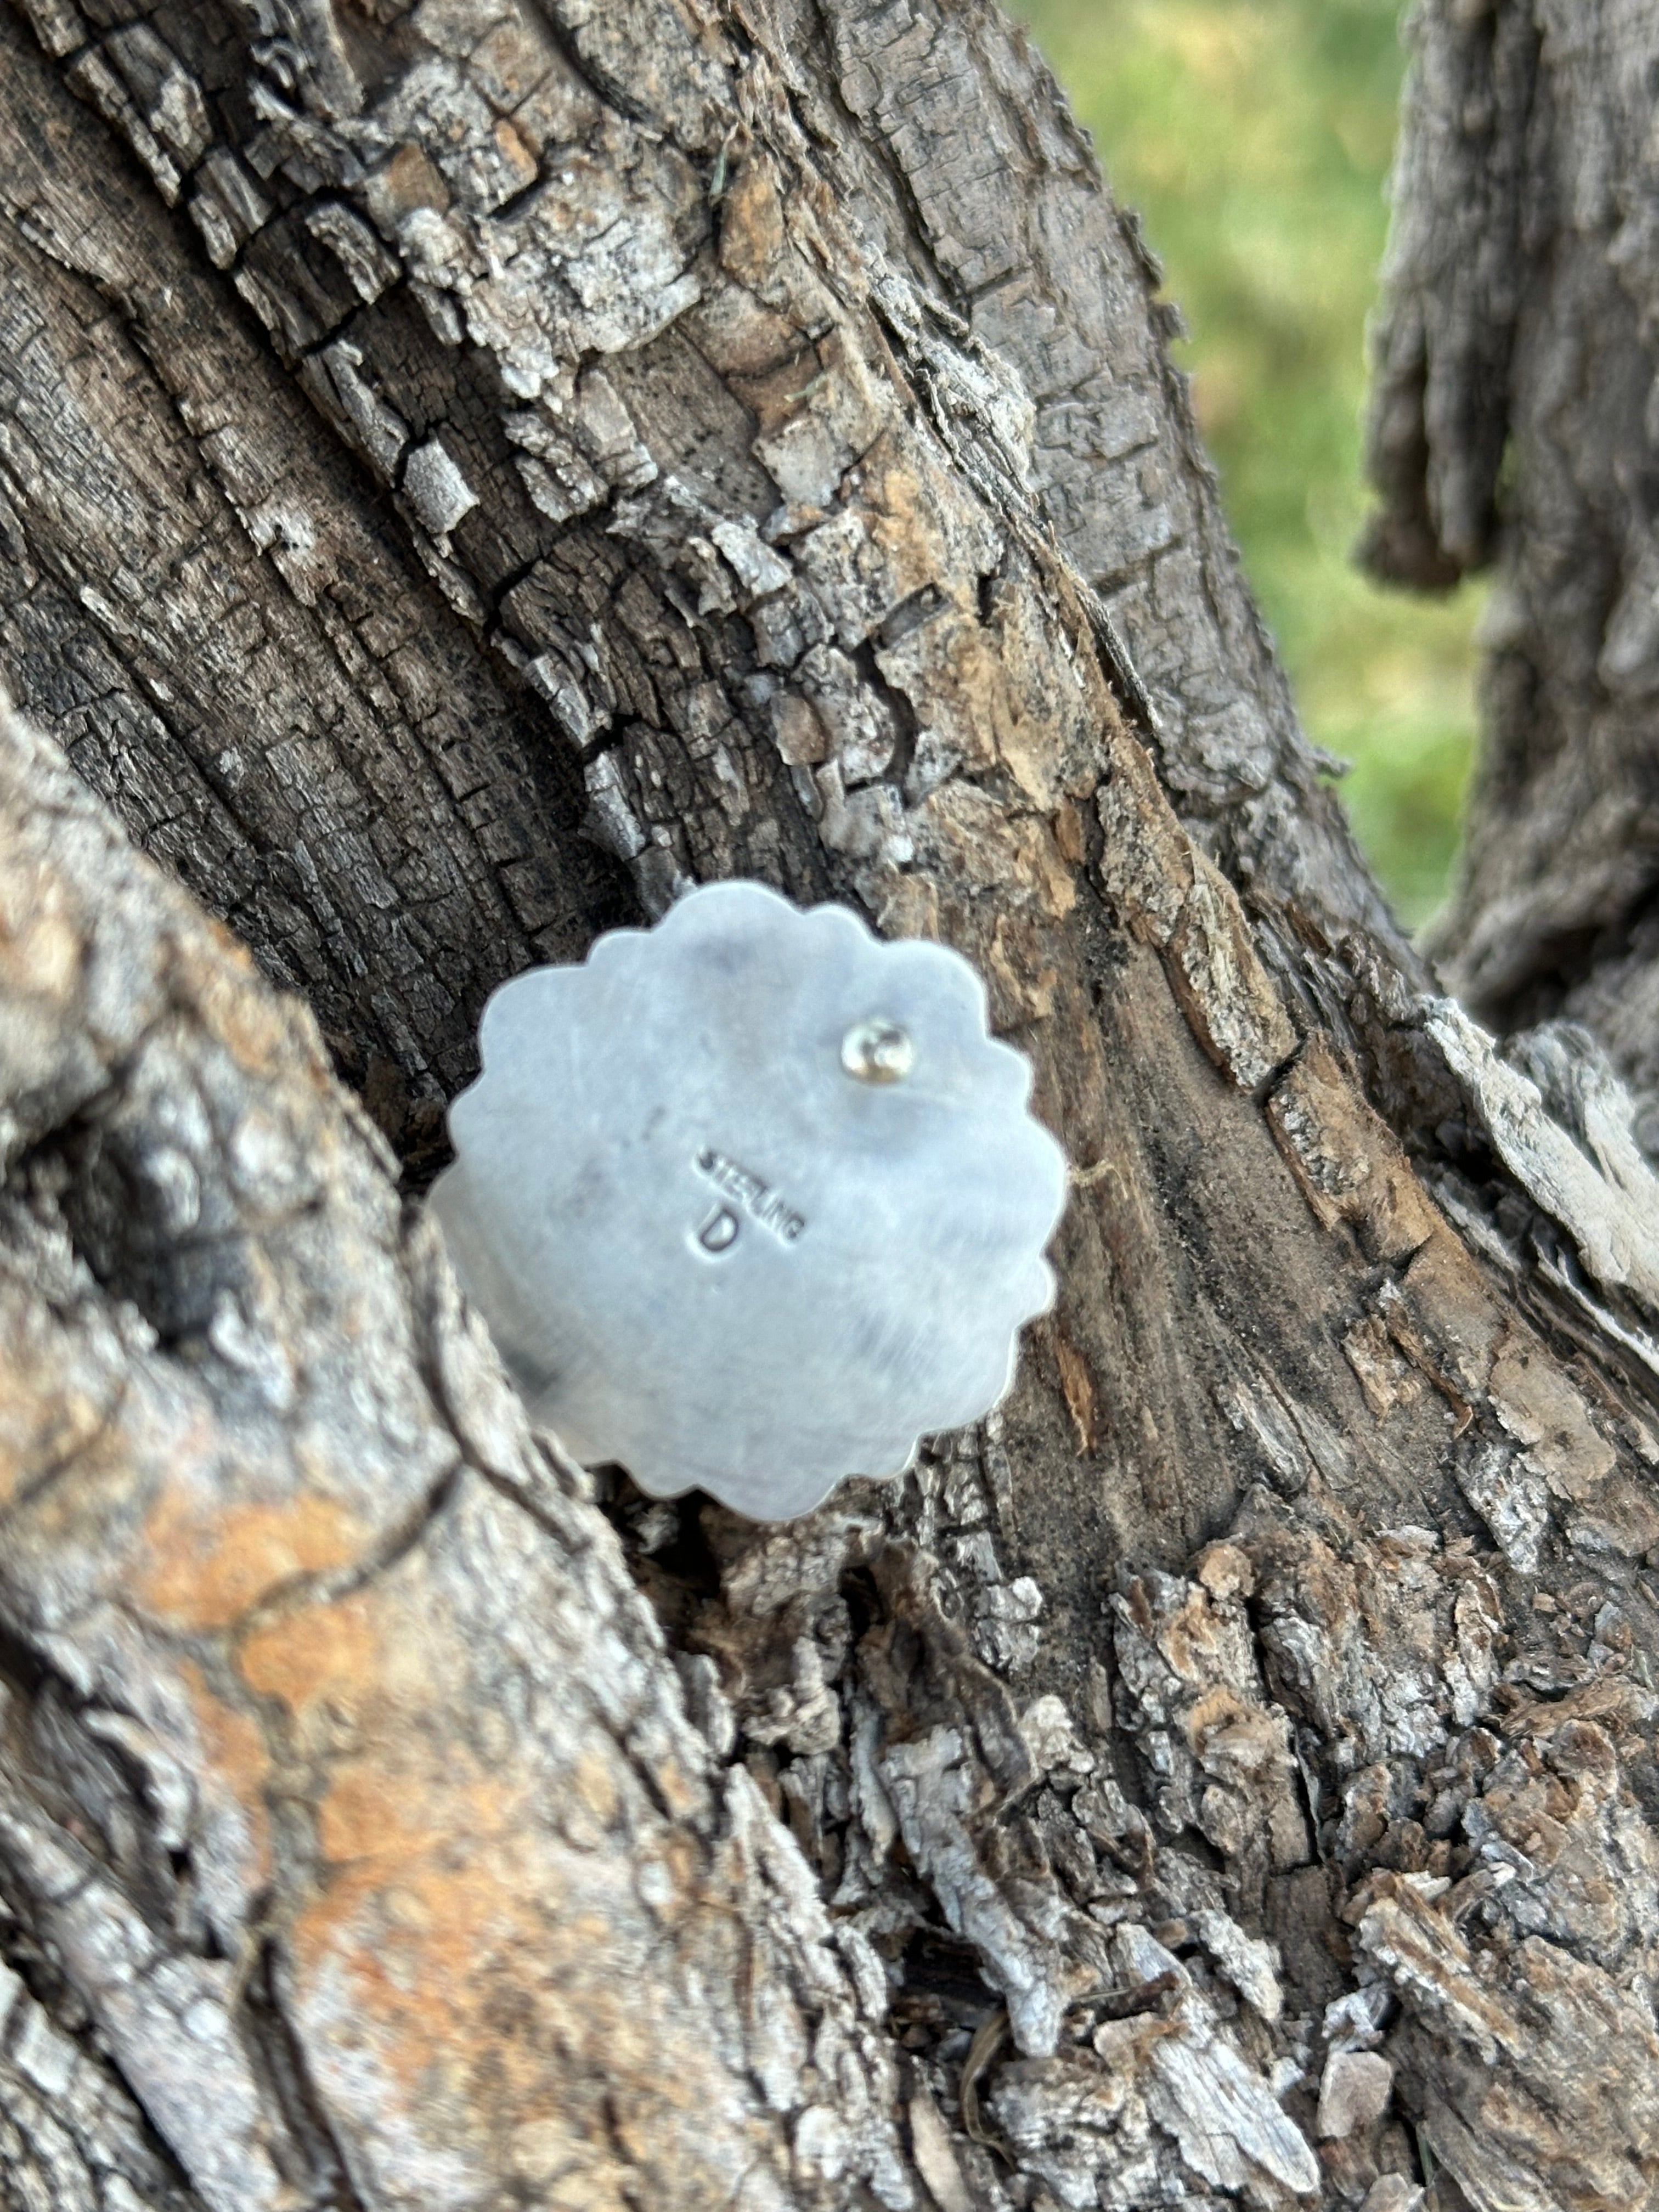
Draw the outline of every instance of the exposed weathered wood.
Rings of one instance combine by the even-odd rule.
[[[0,773],[0,1320],[8,1458],[0,1597],[14,1695],[0,1863],[17,1967],[119,2120],[123,2081],[198,2202],[363,2204],[1115,2206],[1217,2198],[1406,2209],[1435,2161],[1478,2207],[1644,2203],[1655,2164],[1655,1495],[1650,1224],[1624,1095],[1555,1033],[1516,1073],[1422,981],[1348,846],[1236,574],[1139,254],[1029,50],[987,9],[456,0],[248,22],[192,0],[122,25],[32,0],[34,41],[0,15],[0,239],[15,331],[0,400],[0,653],[134,833],[313,1004],[334,1054],[421,1178],[489,982],[702,877],[740,871],[957,944],[980,964],[1075,1167],[1058,1304],[1000,1416],[781,1530],[587,1481],[531,1436],[374,1125],[329,1075],[314,1027],[121,839],[41,739],[9,726]]]

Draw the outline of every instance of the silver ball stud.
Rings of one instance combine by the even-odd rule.
[[[877,1017],[855,1024],[844,1036],[840,1055],[844,1071],[857,1079],[872,1085],[890,1085],[904,1079],[911,1072],[915,1060],[915,1048],[909,1035],[894,1022]]]

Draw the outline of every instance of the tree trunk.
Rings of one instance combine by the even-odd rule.
[[[1444,975],[1480,1018],[1503,1030],[1563,1018],[1589,1025],[1638,1094],[1644,1139],[1659,1145],[1659,943],[1652,912],[1659,858],[1654,797],[1659,667],[1659,562],[1653,451],[1659,428],[1659,229],[1653,220],[1659,151],[1652,133],[1653,90],[1659,79],[1659,19],[1638,0],[1430,0],[1415,15],[1415,59],[1406,104],[1372,427],[1372,472],[1384,500],[1368,549],[1381,573],[1411,584],[1444,582],[1493,561],[1497,574],[1485,623],[1484,743],[1459,890],[1432,934]]]
[[[1141,249],[1030,49],[989,8],[918,0],[423,0],[413,9],[29,0],[28,23],[0,13],[0,655],[33,723],[8,720],[0,760],[0,1623],[8,1705],[0,1778],[0,2187],[25,2206],[1009,2208],[1193,2203],[1502,2208],[1646,2204],[1659,2166],[1655,1698],[1659,1199],[1617,1086],[1567,1032],[1536,1036],[1523,1075],[1428,984],[1357,860],[1236,570]],[[584,1474],[527,1426],[419,1204],[491,985],[730,872],[957,944],[978,963],[1073,1164],[1059,1298],[1000,1414],[781,1528]]]

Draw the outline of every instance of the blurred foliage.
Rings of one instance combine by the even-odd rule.
[[[1179,347],[1250,581],[1273,632],[1310,737],[1353,766],[1341,790],[1358,836],[1403,920],[1418,925],[1447,888],[1472,746],[1474,591],[1437,603],[1382,591],[1358,574],[1349,559],[1367,505],[1360,476],[1365,318],[1372,305],[1388,222],[1384,195],[1403,66],[1395,0],[1012,0],[1087,125],[1119,202],[1139,209],[1192,335]]]

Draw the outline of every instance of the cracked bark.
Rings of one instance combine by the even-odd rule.
[[[1141,250],[1030,49],[979,5],[463,0],[263,10],[39,0],[0,19],[0,653],[21,707],[0,740],[0,2194],[52,2205],[1070,2208],[1176,2202],[1504,2208],[1646,2204],[1659,2156],[1656,1698],[1659,1207],[1625,1092],[1570,1030],[1538,1030],[1510,1060],[1428,982],[1357,861],[1236,571]],[[783,1529],[586,1476],[527,1426],[418,1203],[492,983],[732,872],[957,943],[978,963],[1075,1167],[1058,1304],[996,1418]]]
[[[1659,236],[1654,227],[1655,150],[1650,125],[1659,38],[1650,11],[1627,0],[1505,0],[1473,7],[1432,0],[1416,11],[1383,313],[1376,335],[1370,470],[1382,499],[1366,549],[1380,574],[1431,587],[1491,565],[1495,577],[1484,627],[1483,743],[1461,884],[1431,936],[1448,981],[1482,1019],[1504,1030],[1562,1018],[1589,1026],[1636,1093],[1644,1140],[1659,1142],[1659,944],[1654,918],[1653,722],[1659,679],[1659,585],[1651,463],[1659,341]]]

